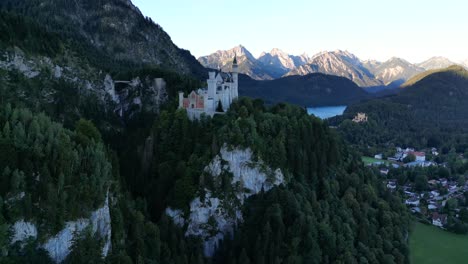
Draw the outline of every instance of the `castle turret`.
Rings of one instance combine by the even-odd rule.
[[[233,83],[231,86],[231,100],[233,100],[237,98],[238,96],[238,69],[237,58],[236,54],[233,61],[232,70],[232,75]]]
[[[208,88],[208,97],[211,98],[215,98],[216,92],[216,72],[209,72],[209,79],[207,80]]]
[[[179,108],[183,108],[184,92],[180,91],[179,92]]]

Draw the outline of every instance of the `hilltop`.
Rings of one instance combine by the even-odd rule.
[[[457,141],[459,145],[466,141],[465,133],[468,126],[468,120],[465,115],[468,111],[468,71],[461,66],[452,66],[446,69],[430,71],[422,74],[410,82],[398,94],[381,98],[368,100],[351,106],[346,109],[344,116],[336,119],[338,123],[344,122],[340,126],[350,142],[363,142],[385,144],[391,143],[404,145],[411,141],[413,146],[426,147],[438,147],[451,144],[452,141]],[[363,130],[357,125],[353,125],[346,120],[350,119],[359,112],[368,113],[370,121],[362,126]]]

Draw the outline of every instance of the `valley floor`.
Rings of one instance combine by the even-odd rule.
[[[410,253],[411,263],[416,264],[451,264],[466,263],[468,256],[468,235],[460,235],[445,231],[433,226],[426,225],[419,223],[415,223],[413,232],[410,237]]]

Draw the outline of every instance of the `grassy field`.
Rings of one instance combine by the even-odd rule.
[[[376,162],[383,162],[387,165],[388,165],[392,164],[388,161],[386,160],[381,160],[370,157],[362,156],[362,160],[364,163],[364,165],[368,165]]]
[[[459,235],[444,231],[435,227],[426,225],[420,223],[416,223],[413,232],[410,236],[410,258],[412,264],[449,264],[468,263],[468,235]]]

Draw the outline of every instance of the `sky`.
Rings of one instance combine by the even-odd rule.
[[[149,16],[168,33],[175,44],[181,48],[188,49],[196,57],[210,54],[218,50],[226,50],[242,44],[255,56],[259,56],[261,52],[277,48],[294,55],[305,53],[312,55],[322,51],[329,51],[339,49],[348,51],[363,59],[374,59],[383,61],[393,57],[401,57],[413,63],[420,62],[434,56],[443,56],[457,62],[468,59],[468,0],[395,0],[391,1],[375,0],[240,0],[233,1],[220,0],[131,0],[145,16]]]

